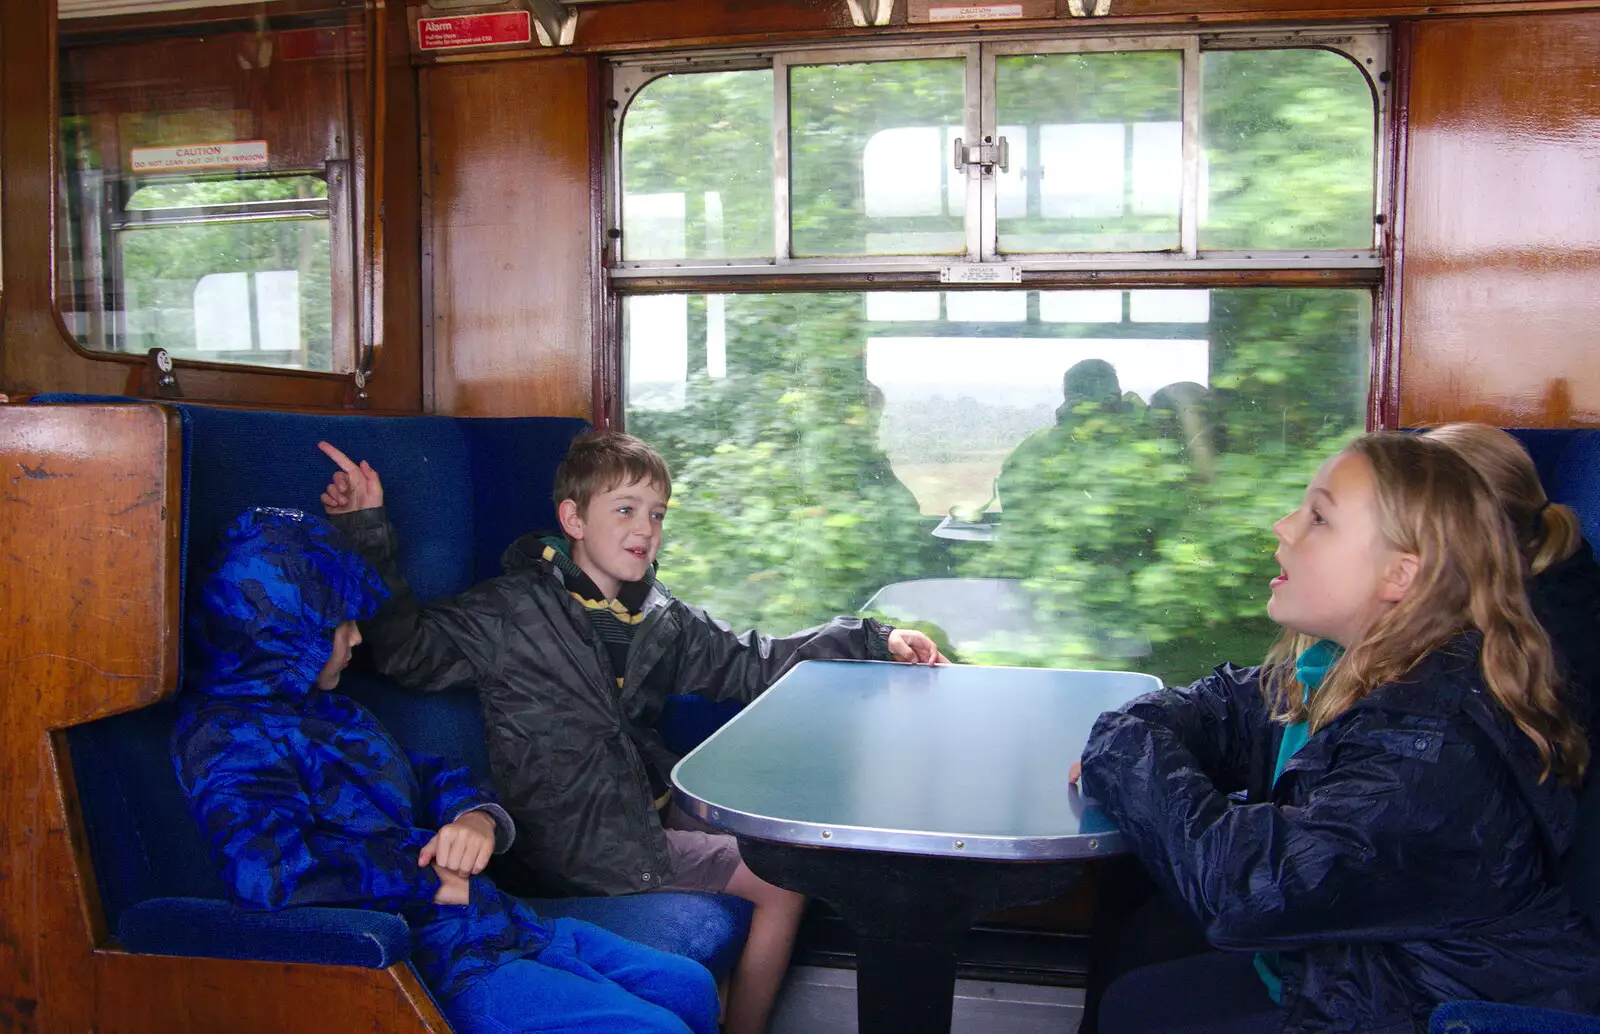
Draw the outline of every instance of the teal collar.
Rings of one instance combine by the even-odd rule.
[[[1332,640],[1323,638],[1301,653],[1295,662],[1297,678],[1305,688],[1308,698],[1310,693],[1319,688],[1327,673],[1344,653],[1344,648]]]

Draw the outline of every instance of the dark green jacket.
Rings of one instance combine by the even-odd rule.
[[[519,830],[511,852],[531,870],[544,894],[616,894],[653,889],[672,875],[665,837],[653,806],[643,752],[650,751],[660,766],[671,761],[652,730],[670,693],[696,693],[714,700],[750,701],[799,660],[819,658],[887,658],[887,625],[847,617],[782,639],[740,634],[655,585],[646,600],[620,690],[602,644],[534,534],[518,539],[501,558],[506,574],[421,607],[396,566],[397,535],[381,507],[340,516],[334,520],[385,579],[392,596],[387,606],[361,628],[379,670],[412,689],[431,691],[469,683],[477,688],[483,708],[492,776]]]

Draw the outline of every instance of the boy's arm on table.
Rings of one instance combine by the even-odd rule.
[[[205,833],[228,886],[240,903],[268,910],[314,905],[360,907],[407,914],[434,901],[441,880],[431,867],[419,866],[417,854],[393,839],[356,837],[317,829],[307,793],[294,762],[255,728],[206,723],[181,732],[173,752],[192,812]]]
[[[328,516],[383,578],[391,594],[376,616],[360,624],[378,670],[410,688],[426,691],[440,690],[466,683],[481,683],[497,666],[501,650],[504,608],[499,594],[487,584],[421,606],[397,565],[398,536],[382,506]]]
[[[684,621],[680,639],[675,686],[677,692],[698,694],[713,700],[752,701],[793,664],[810,659],[848,659],[893,660],[888,641],[893,628],[871,619],[841,617],[820,626],[779,638],[762,636],[753,629],[740,635],[699,608],[683,603]]]
[[[1427,836],[1420,837],[1410,805],[1420,763],[1354,737],[1340,746],[1337,769],[1299,776],[1316,780],[1303,806],[1236,805],[1209,778],[1201,761],[1174,729],[1126,711],[1106,713],[1096,724],[1083,757],[1082,788],[1133,843],[1137,855],[1171,899],[1183,903],[1214,946],[1234,950],[1265,950],[1341,941],[1392,941],[1437,935],[1442,904],[1436,893],[1417,893],[1416,866],[1427,865]]]

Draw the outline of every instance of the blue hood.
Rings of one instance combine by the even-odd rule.
[[[190,678],[193,690],[210,697],[301,700],[313,691],[316,679],[332,653],[332,632],[343,621],[370,618],[389,595],[379,575],[325,519],[294,510],[255,508],[242,513],[223,533],[218,558],[202,578],[192,605]]]

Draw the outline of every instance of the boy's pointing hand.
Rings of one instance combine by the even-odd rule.
[[[897,628],[890,633],[887,642],[889,652],[894,660],[906,663],[947,664],[937,646],[928,636],[919,631]]]
[[[364,460],[357,464],[338,448],[325,441],[318,443],[318,448],[340,468],[320,497],[326,513],[330,516],[383,506],[383,490],[378,473]]]

